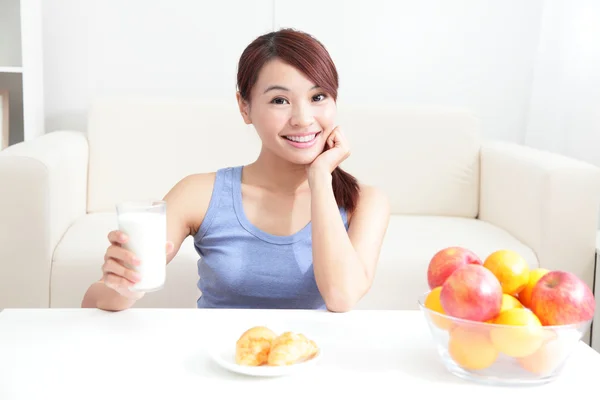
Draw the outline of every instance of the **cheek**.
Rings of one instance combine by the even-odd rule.
[[[323,130],[328,131],[332,130],[335,127],[337,114],[337,109],[334,104],[332,104],[320,108],[317,112],[316,118]]]
[[[264,138],[277,135],[282,132],[289,118],[283,110],[277,110],[266,108],[256,109],[252,116],[253,124],[260,136]]]

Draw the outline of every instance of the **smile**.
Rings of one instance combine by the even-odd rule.
[[[315,138],[317,134],[311,134],[313,135],[301,136],[285,136],[286,139],[296,142],[301,142],[299,143],[305,142],[309,142],[315,139]]]
[[[302,135],[296,135],[282,136],[293,146],[299,148],[306,148],[312,146],[316,141],[316,139],[320,133],[320,132],[310,134]]]

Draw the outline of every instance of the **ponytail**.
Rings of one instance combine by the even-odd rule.
[[[332,173],[332,185],[336,201],[339,207],[344,208],[348,213],[352,213],[356,207],[359,195],[359,185],[357,179],[348,173],[344,171],[338,166]]]

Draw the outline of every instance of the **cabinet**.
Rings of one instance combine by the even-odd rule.
[[[8,117],[9,121],[9,145],[40,136],[44,133],[44,113],[42,27],[42,0],[0,0],[0,92],[8,93],[9,103]],[[3,146],[1,138],[0,146]]]

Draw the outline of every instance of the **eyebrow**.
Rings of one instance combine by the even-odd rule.
[[[273,86],[269,86],[263,93],[264,94],[270,91],[275,90],[290,91],[289,89],[283,86],[277,85],[271,85]],[[319,88],[318,84],[309,89],[312,90]]]

